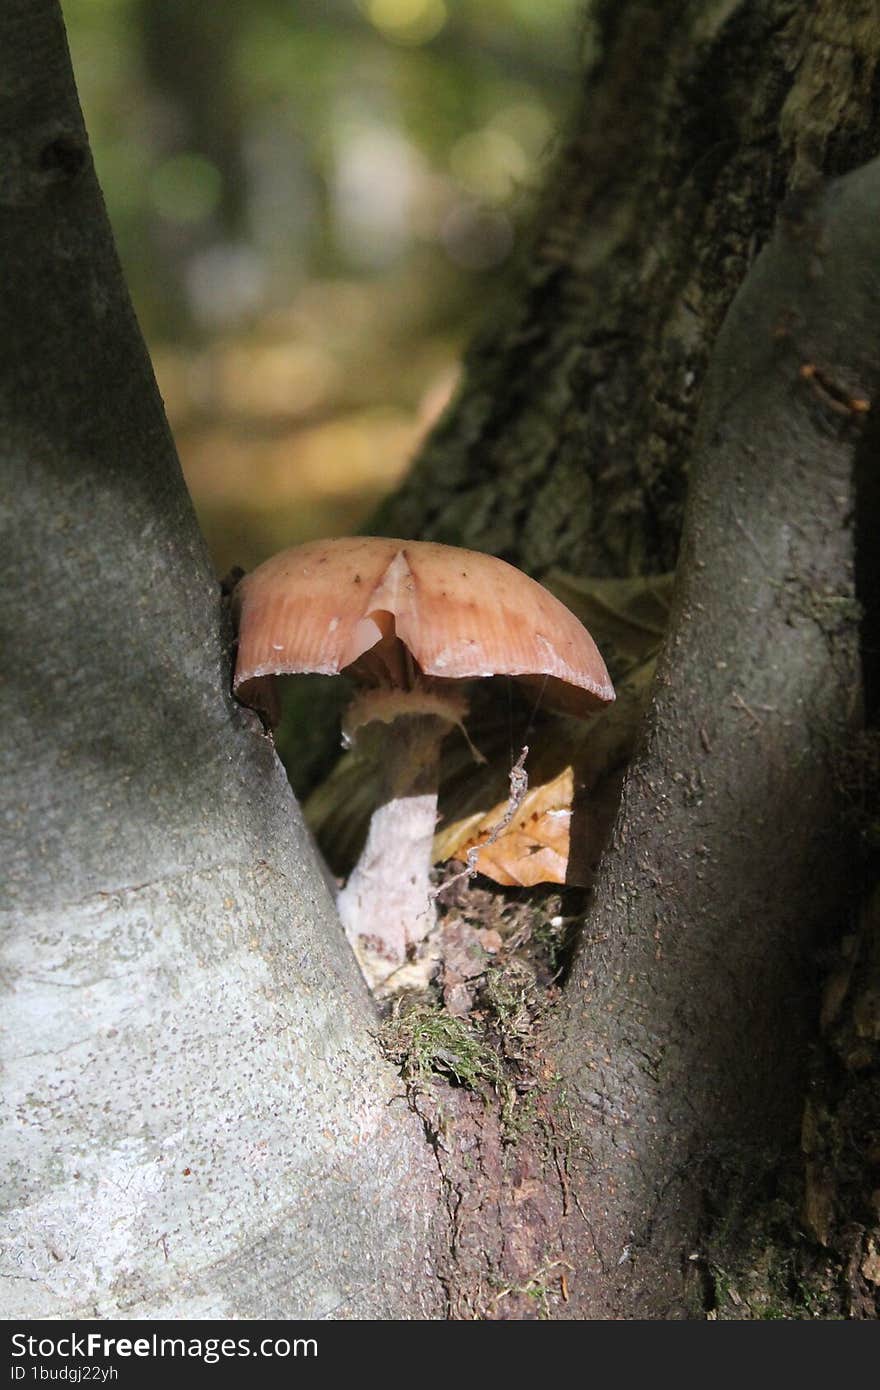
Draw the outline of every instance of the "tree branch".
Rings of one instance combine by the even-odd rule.
[[[567,990],[567,1037],[562,1046],[564,1075],[583,1112],[592,1162],[580,1196],[592,1233],[572,1232],[583,1253],[580,1315],[681,1317],[694,1307],[684,1276],[707,1222],[706,1192],[718,1197],[726,1181],[796,1147],[807,1040],[816,1010],[813,954],[818,933],[834,931],[847,911],[847,863],[836,819],[835,755],[860,719],[857,618],[852,586],[852,462],[861,425],[880,378],[880,160],[785,206],[773,240],[751,269],[718,337],[702,403],[670,635],[659,669],[644,748],[628,777],[615,835],[596,888],[591,937],[604,943],[581,950]]]

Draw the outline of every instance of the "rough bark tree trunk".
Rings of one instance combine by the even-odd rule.
[[[588,575],[666,570],[677,556],[689,458],[696,460],[673,624],[643,749],[634,767],[550,1047],[537,1060],[532,1128],[513,1142],[509,1114],[460,1088],[423,1084],[407,1105],[373,1038],[374,1022],[276,762],[255,723],[230,703],[223,621],[98,201],[55,3],[15,0],[3,11],[3,49],[17,83],[2,94],[3,445],[17,517],[3,554],[10,675],[4,699],[5,769],[16,785],[5,931],[10,1004],[7,1314],[283,1315],[684,1316],[711,1306],[713,1209],[793,1150],[814,994],[809,961],[817,930],[836,928],[842,889],[832,790],[834,753],[858,716],[849,475],[862,409],[877,384],[877,166],[824,189],[819,176],[846,173],[880,148],[877,82],[880,29],[871,3],[600,3],[593,10],[598,57],[574,135],[558,164],[520,290],[473,350],[465,388],[402,493],[383,510],[384,530],[491,549],[539,574],[552,563]],[[755,259],[790,193],[775,243]],[[719,339],[721,323],[750,265],[749,279]]]

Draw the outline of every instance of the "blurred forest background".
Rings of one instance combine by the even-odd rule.
[[[564,124],[587,41],[577,0],[205,0],[62,0],[85,118],[118,246],[190,487],[219,574],[236,562],[248,568],[288,543],[357,529],[396,482],[454,389],[462,346],[500,293],[521,242],[543,174]]]

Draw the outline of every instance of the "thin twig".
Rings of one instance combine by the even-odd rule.
[[[528,774],[525,768],[525,764],[529,751],[528,745],[524,745],[509,774],[509,782],[510,794],[503,814],[486,839],[468,849],[466,856],[466,867],[461,871],[432,891],[431,898],[435,899],[449,887],[464,878],[473,879],[477,872],[477,861],[482,850],[495,843],[508,828],[516,815],[528,790]]]

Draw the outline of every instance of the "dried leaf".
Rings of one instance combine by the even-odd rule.
[[[875,1285],[880,1285],[880,1249],[873,1237],[869,1237],[867,1244],[867,1251],[860,1267],[860,1272],[867,1281]]]
[[[569,841],[574,785],[574,770],[569,766],[550,782],[530,788],[514,814],[509,826],[497,840],[491,843],[494,830],[507,813],[509,801],[500,802],[482,817],[470,817],[447,828],[435,838],[435,856],[439,859],[454,857],[466,863],[469,848],[483,845],[474,864],[478,872],[505,886],[529,887],[542,882],[565,883],[569,856]]]
[[[651,660],[635,668],[617,685],[617,702],[585,724],[555,721],[540,726],[527,765],[530,788],[509,828],[480,853],[477,871],[506,886],[552,882],[588,886],[615,815],[623,772],[630,759],[650,693],[654,664]],[[507,780],[511,760],[488,730],[477,741],[489,760],[484,768],[463,765],[454,771],[448,766],[442,803],[446,817],[434,840],[435,863],[450,858],[466,861],[468,848],[488,839],[509,808]]]

